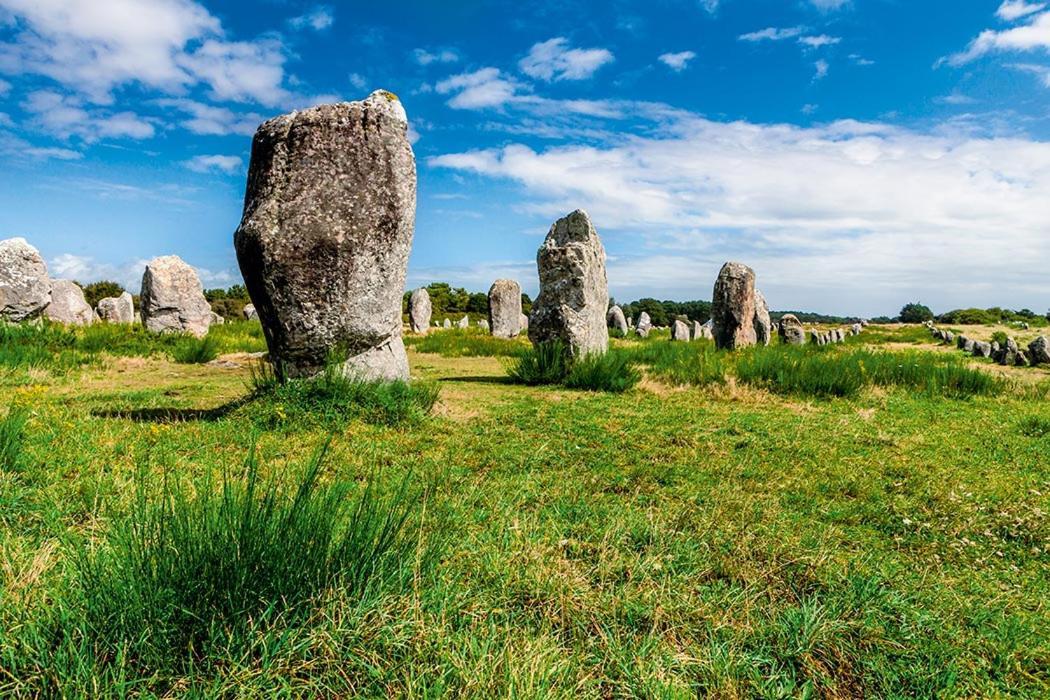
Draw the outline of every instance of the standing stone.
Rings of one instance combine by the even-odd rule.
[[[712,301],[712,317],[714,324],[714,335],[716,347],[729,350],[755,345],[757,341],[755,326],[756,306],[755,275],[752,269],[740,263],[727,262],[722,267],[714,286]]]
[[[861,323],[857,323],[852,325],[851,329],[852,335],[857,336],[862,333],[863,327]]]
[[[0,321],[15,323],[40,318],[51,301],[51,283],[44,260],[38,251],[23,238],[13,238],[0,241]]]
[[[408,118],[395,95],[380,89],[363,101],[321,105],[274,118],[261,125],[254,136],[243,218],[234,238],[238,261],[248,290],[260,316],[271,357],[280,377],[306,377],[320,373],[333,350],[348,352],[344,370],[365,379],[409,379],[409,366],[402,338],[401,305],[414,229],[416,194],[415,158],[408,140]]]
[[[490,325],[487,319],[478,319],[477,326],[481,329],[485,331],[490,331]]]
[[[85,299],[83,291],[76,283],[68,280],[52,280],[51,301],[45,312],[48,319],[57,322],[69,325],[88,325],[97,321],[97,316]]]
[[[1050,364],[1050,340],[1045,336],[1040,336],[1030,343],[1028,347],[1030,363],[1033,365],[1040,364]]]
[[[450,329],[452,326],[450,319],[446,318],[443,323],[443,328],[448,329]]]
[[[652,324],[651,319],[648,313],[644,311],[640,313],[636,329],[637,334],[643,338],[647,337],[652,328]]]
[[[1016,354],[1014,365],[1020,367],[1025,367],[1030,366],[1030,360],[1026,351],[1019,349]]]
[[[688,327],[686,323],[680,320],[675,320],[672,325],[671,330],[671,339],[674,341],[690,341],[690,335]]]
[[[134,308],[133,297],[129,292],[125,291],[118,297],[109,297],[101,299],[98,303],[96,309],[99,318],[103,321],[114,323],[130,324],[134,322]]]
[[[527,315],[523,313],[519,314],[519,327],[521,333],[527,333],[529,326],[529,319]]]
[[[504,279],[498,279],[491,286],[488,295],[489,308],[488,313],[489,319],[488,324],[494,337],[507,338],[514,338],[521,332],[520,321],[522,310],[521,287],[516,281]]]
[[[609,328],[616,331],[621,335],[626,335],[629,329],[627,321],[620,306],[614,305],[608,311],[606,316],[607,324]]]
[[[704,337],[704,328],[702,324],[697,321],[694,321],[692,327],[692,340],[696,341]]]
[[[143,276],[140,297],[140,312],[143,324],[150,332],[185,332],[200,338],[206,335],[211,322],[211,308],[204,296],[202,285],[194,269],[176,256],[166,256],[153,259],[147,265]]]
[[[1015,339],[1011,337],[1007,339],[1005,346],[1001,348],[997,357],[999,364],[1006,366],[1013,366],[1016,364],[1019,347]]]
[[[225,318],[213,311],[212,311],[210,315],[211,325],[221,325],[225,324]]]
[[[791,314],[786,314],[781,317],[778,329],[778,333],[782,343],[794,345],[801,345],[805,344],[805,331],[801,323],[795,315]]]
[[[425,334],[428,331],[432,314],[432,304],[427,289],[423,288],[418,288],[412,292],[409,302],[409,315],[410,327],[413,333]]]
[[[766,300],[761,291],[755,289],[755,305],[754,328],[756,336],[756,342],[761,345],[769,345],[771,341],[772,329],[772,325]]]
[[[460,329],[465,329],[469,328],[469,316],[466,315],[457,322],[456,327]]]
[[[824,345],[824,339],[822,334],[815,330],[810,332],[810,343],[817,345]]]
[[[985,358],[991,357],[992,353],[992,344],[984,341],[976,341],[974,345],[973,356]]]
[[[258,313],[254,305],[248,302],[243,308],[242,312],[245,320],[253,320],[258,319]]]
[[[539,295],[534,303],[530,320],[529,339],[535,344],[560,339],[574,356],[606,352],[608,345],[608,329],[606,323],[606,311],[608,307],[608,291],[605,264],[605,251],[599,237],[586,212],[578,209],[553,224],[537,255],[537,263],[540,281]]]

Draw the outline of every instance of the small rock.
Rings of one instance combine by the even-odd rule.
[[[48,319],[60,323],[71,325],[88,325],[98,320],[95,312],[86,301],[82,289],[75,283],[69,280],[52,280],[51,301],[45,312]]]
[[[118,297],[110,297],[101,299],[98,303],[96,308],[99,319],[111,323],[117,323],[130,324],[134,322],[134,311],[133,298],[131,294],[125,291]]]
[[[624,316],[622,309],[618,306],[614,304],[608,311],[606,316],[607,324],[609,328],[616,331],[621,335],[626,335],[629,329],[628,323]]]

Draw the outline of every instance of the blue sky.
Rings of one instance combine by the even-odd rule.
[[[536,291],[535,251],[553,220],[576,207],[588,209],[608,249],[610,291],[616,298],[708,298],[719,266],[731,258],[752,264],[772,307],[867,315],[890,313],[916,298],[940,310],[963,306],[1050,308],[1050,4],[1025,0],[689,0],[520,2],[471,0],[313,3],[294,0],[0,0],[0,237],[25,236],[43,252],[55,277],[116,278],[137,287],[144,259],[176,253],[198,268],[207,287],[239,282],[231,239],[240,217],[251,134],[263,118],[320,102],[357,99],[380,87],[399,94],[410,117],[419,177],[416,238],[408,276],[411,287],[440,279],[483,291],[495,277],[512,277]]]

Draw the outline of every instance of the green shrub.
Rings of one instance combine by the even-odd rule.
[[[569,374],[570,369],[571,357],[567,347],[558,339],[537,344],[520,355],[515,363],[508,368],[507,373],[514,382],[527,385],[549,385],[562,383]]]
[[[462,329],[455,328],[451,329],[434,329],[423,336],[407,336],[404,340],[406,345],[414,348],[417,352],[439,354],[444,357],[518,357],[527,350],[527,346],[523,340],[497,338],[482,329],[474,328]]]
[[[628,353],[611,350],[603,354],[593,354],[582,357],[572,362],[568,373],[562,382],[566,388],[615,393],[622,393],[634,387],[641,379],[641,373],[633,367]]]
[[[28,411],[24,408],[11,408],[3,419],[0,419],[0,471],[16,471],[21,465],[24,434],[24,430],[28,419]]]
[[[1027,416],[1021,420],[1018,427],[1021,434],[1027,437],[1039,438],[1050,435],[1050,418],[1046,418],[1039,416]]]
[[[1005,347],[1009,338],[1007,334],[1003,331],[995,331],[991,337],[990,342],[994,343],[998,343],[1000,347]]]
[[[248,457],[243,477],[225,474],[220,488],[207,480],[190,488],[166,479],[159,498],[150,498],[141,480],[130,517],[114,521],[103,548],[77,557],[76,574],[82,598],[83,630],[94,647],[96,663],[115,662],[135,666],[140,674],[161,671],[183,672],[200,664],[215,663],[250,646],[254,632],[277,625],[283,628],[305,623],[323,593],[336,589],[351,600],[405,584],[418,539],[405,535],[420,500],[405,477],[398,490],[384,497],[371,481],[360,489],[343,482],[326,485],[319,481],[325,456],[325,447],[317,451],[290,491],[261,478],[254,450]]]
[[[215,359],[219,353],[219,341],[210,333],[203,338],[183,337],[171,349],[170,353],[175,362],[182,364],[205,364]]]

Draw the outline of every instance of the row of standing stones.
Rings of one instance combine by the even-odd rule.
[[[0,321],[15,323],[43,318],[69,325],[86,325],[100,321],[116,323],[134,323],[134,302],[130,293],[124,292],[120,296],[101,299],[94,309],[86,302],[83,291],[74,281],[50,278],[46,265],[39,251],[21,237],[0,241]],[[220,323],[224,320],[213,312],[203,293],[202,286],[194,269],[176,256],[157,257],[147,264],[143,275],[140,299],[140,318],[146,328],[155,332],[181,332],[203,337],[212,323]]]
[[[936,328],[931,321],[926,323],[934,338],[948,344],[954,343],[958,349],[979,358],[989,358],[1003,366],[1013,366],[1024,367],[1050,363],[1050,340],[1045,336],[1039,336],[1028,345],[1027,351],[1021,348],[1014,338],[1009,338],[1002,344],[996,341],[982,341],[973,339],[963,334],[955,335],[952,331]]]

